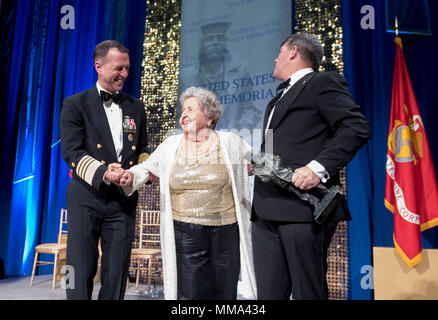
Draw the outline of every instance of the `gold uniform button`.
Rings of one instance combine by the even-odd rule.
[[[101,162],[104,166],[106,163],[106,162],[102,160]]]
[[[133,165],[133,161],[131,161],[128,163],[132,166]]]
[[[136,151],[134,150],[136,150],[136,146],[132,146],[132,148],[131,146],[132,150]]]
[[[75,162],[72,162],[71,164],[74,169],[76,166]]]
[[[102,148],[102,145],[101,144],[97,144],[97,148],[100,149]]]

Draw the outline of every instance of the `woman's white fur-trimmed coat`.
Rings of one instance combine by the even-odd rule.
[[[175,240],[169,183],[170,174],[177,148],[184,136],[180,134],[169,137],[157,147],[147,160],[129,169],[134,175],[133,187],[124,187],[125,193],[130,194],[145,184],[149,178],[149,171],[160,178],[160,219],[161,223],[160,232],[163,264],[164,296],[166,300],[177,300],[177,274]],[[244,158],[245,154],[251,150],[249,145],[237,135],[227,132],[217,131],[221,145],[221,149],[228,169],[231,174],[233,193],[239,230],[241,271],[241,281],[240,292],[246,299],[256,299],[256,283],[254,269],[250,218],[251,210],[251,205],[247,166],[247,162]]]

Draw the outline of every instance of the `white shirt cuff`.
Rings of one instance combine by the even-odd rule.
[[[327,171],[320,163],[315,160],[312,160],[309,164],[305,165],[309,168],[317,175],[318,175],[321,180],[322,184],[323,183],[327,182],[328,179],[330,179],[329,173]]]

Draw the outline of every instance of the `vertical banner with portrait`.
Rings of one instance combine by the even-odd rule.
[[[290,0],[184,0],[182,3],[179,90],[179,95],[185,89],[191,86],[203,87],[212,91],[217,95],[224,110],[223,116],[215,129],[222,130],[234,130],[241,131],[248,128],[252,133],[256,129],[262,129],[264,111],[267,104],[276,94],[276,88],[279,82],[273,78],[274,59],[277,55],[281,43],[291,32],[292,9]],[[177,117],[181,114],[178,106]]]

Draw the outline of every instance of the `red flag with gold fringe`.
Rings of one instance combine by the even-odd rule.
[[[422,258],[421,231],[425,230],[438,225],[438,192],[433,164],[425,131],[403,55],[401,38],[396,37],[396,54],[393,84],[386,168],[385,206],[394,214],[394,244],[398,252],[409,267],[413,267],[420,262]]]

